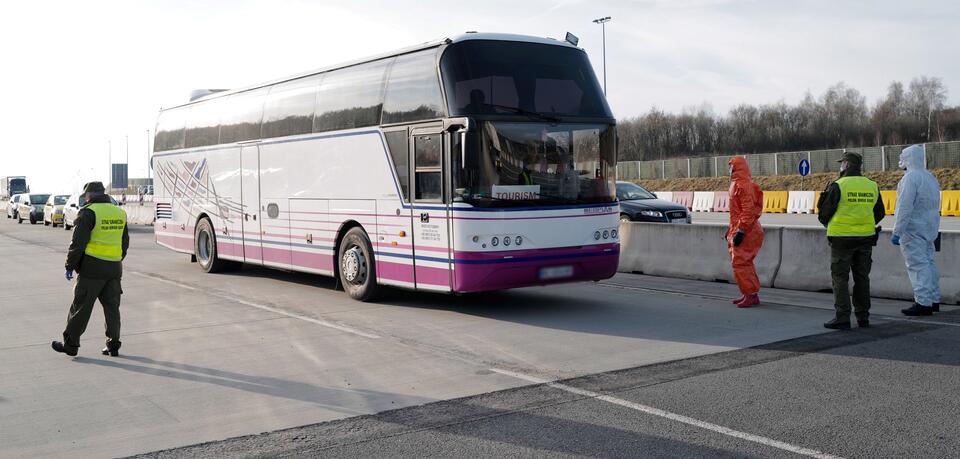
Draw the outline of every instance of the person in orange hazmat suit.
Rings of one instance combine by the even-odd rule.
[[[752,181],[751,171],[745,157],[735,156],[729,162],[731,181],[729,194],[730,226],[726,235],[735,280],[742,296],[732,302],[742,309],[758,305],[760,285],[758,276],[753,262],[763,244],[764,234],[759,219],[763,209],[763,193],[760,187]]]

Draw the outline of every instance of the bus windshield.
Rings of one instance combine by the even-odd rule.
[[[483,115],[527,115],[532,118],[545,115],[549,117],[571,116],[609,119],[613,117],[586,54],[579,49],[563,46],[521,42],[485,40],[473,40],[453,44],[442,54],[441,71],[446,89],[449,112],[454,116]]]
[[[615,130],[612,124],[565,124],[498,122],[484,122],[478,138],[469,139],[461,154],[453,152],[454,170],[454,202],[466,202],[476,206],[495,207],[581,204],[614,202],[615,198]]]
[[[26,183],[25,179],[12,179],[9,183],[10,193],[21,193],[26,192]]]

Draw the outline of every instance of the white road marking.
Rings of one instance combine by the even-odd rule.
[[[281,310],[273,307],[210,291],[203,291],[203,293],[212,296],[252,307],[284,316],[312,323],[329,328],[339,330],[344,332],[371,339],[379,339],[380,336],[354,329],[350,327],[327,321],[301,315]],[[198,291],[198,288],[178,282],[160,278],[143,273],[134,271],[129,272],[134,275],[192,291]]]
[[[735,430],[715,424],[703,421],[644,405],[586,390],[581,389],[544,379],[507,370],[492,368],[491,371],[508,376],[534,383],[546,385],[550,387],[579,395],[600,400],[652,415],[701,428],[722,434],[810,457],[824,459],[841,459],[841,457],[833,455],[816,450],[794,445],[765,437]]]

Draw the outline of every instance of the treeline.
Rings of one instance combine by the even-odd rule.
[[[798,105],[789,105],[783,102],[758,106],[743,104],[735,107],[724,116],[714,114],[709,106],[687,109],[680,114],[667,113],[655,108],[641,116],[618,121],[620,160],[649,160],[666,158],[738,153],[761,153],[960,140],[960,106],[946,107],[947,89],[940,78],[919,77],[912,80],[906,88],[901,82],[892,82],[885,97],[870,106],[859,91],[841,82],[831,87],[817,98],[808,92]]]

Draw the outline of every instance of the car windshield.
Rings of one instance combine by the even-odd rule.
[[[613,118],[587,56],[583,51],[572,47],[511,41],[483,40],[469,40],[451,45],[444,51],[441,61],[441,72],[446,87],[449,112],[454,115],[518,115],[533,118],[567,116],[603,118]]]
[[[30,203],[33,205],[41,205],[46,203],[50,196],[49,194],[39,194],[35,195],[30,195]]]
[[[656,196],[640,186],[632,183],[618,183],[616,186],[618,200],[623,201],[635,200],[656,199]]]
[[[54,205],[64,205],[69,197],[68,195],[59,195],[54,197]]]
[[[479,133],[472,133],[462,151],[456,148],[451,156],[454,163],[454,202],[465,202],[482,207],[535,206],[613,202],[615,198],[615,129],[610,124],[561,124],[498,122],[484,122]]]

